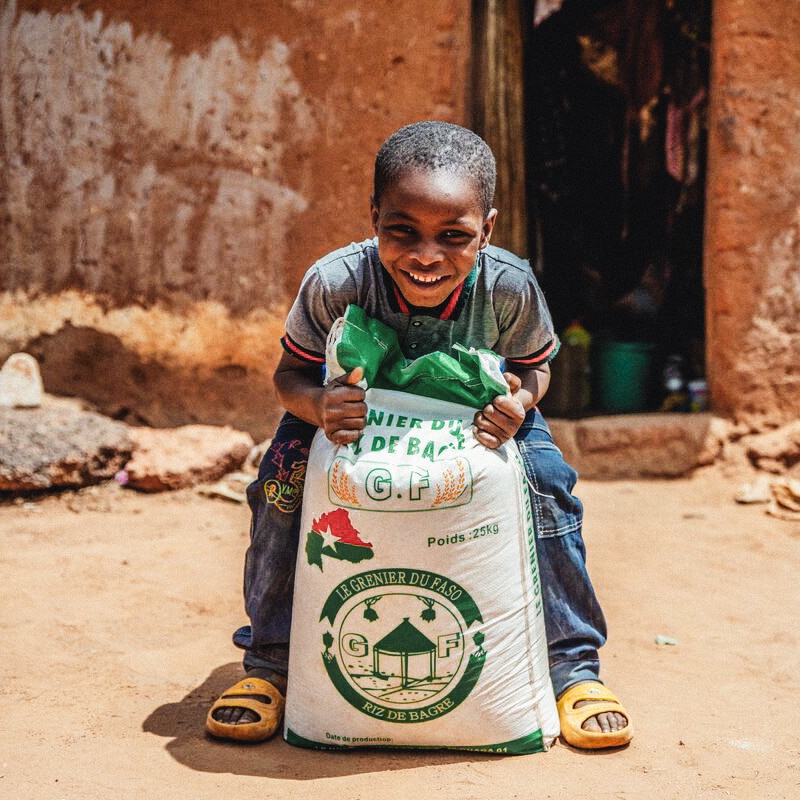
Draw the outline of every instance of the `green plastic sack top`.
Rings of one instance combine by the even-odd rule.
[[[326,356],[326,380],[332,380],[360,366],[364,371],[364,385],[369,388],[389,389],[460,404],[479,409],[484,407],[499,395],[507,394],[509,390],[501,370],[501,358],[492,351],[454,345],[455,357],[439,351],[408,361],[401,351],[395,331],[380,321],[367,316],[363,309],[355,305],[349,305],[343,317],[335,321],[328,338]]]

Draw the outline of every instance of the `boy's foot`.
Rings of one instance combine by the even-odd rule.
[[[269,670],[251,670],[244,678],[222,694],[209,710],[206,720],[206,731],[216,737],[255,742],[266,740],[276,733],[281,724],[285,704],[286,678]]]
[[[617,697],[601,683],[594,681],[586,681],[568,688],[557,700],[562,736],[569,745],[584,749],[597,749],[622,746],[628,743],[633,735],[632,726],[627,713]]]

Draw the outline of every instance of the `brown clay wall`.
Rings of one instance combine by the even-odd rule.
[[[788,0],[765,3],[760,0],[714,0],[713,53],[705,267],[707,287],[708,367],[714,410],[756,424],[776,424],[800,417],[800,112],[800,5]]]
[[[255,0],[231,5],[203,0],[88,0],[84,2],[5,0],[0,19],[0,358],[22,348],[40,357],[47,391],[83,396],[111,414],[162,426],[197,421],[232,424],[263,437],[277,417],[270,377],[277,359],[282,321],[302,273],[313,260],[334,247],[367,236],[371,165],[376,147],[396,127],[424,116],[465,121],[469,32],[467,5],[453,0]]]
[[[48,391],[86,397],[106,412],[160,426],[193,421],[229,423],[264,436],[277,415],[270,378],[285,312],[305,266],[335,245],[367,235],[369,176],[374,148],[391,130],[413,119],[431,116],[468,122],[469,4],[451,0],[313,0],[258,0],[225,6],[205,0],[87,0],[83,2],[8,0],[0,6],[0,358],[22,348],[41,358]],[[800,40],[800,6],[787,1],[715,0],[705,265],[708,327],[707,363],[714,411],[773,425],[800,416]]]

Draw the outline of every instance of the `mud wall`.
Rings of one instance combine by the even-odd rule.
[[[278,355],[283,318],[305,267],[331,248],[368,235],[368,201],[375,148],[395,127],[426,116],[464,122],[466,111],[469,22],[465,4],[450,0],[343,1],[333,0],[257,0],[228,6],[205,0],[46,2],[5,0],[0,25],[0,358],[22,348],[40,358],[47,391],[84,397],[112,415],[158,426],[195,421],[229,423],[262,437],[271,430],[278,412],[269,380]]]
[[[432,116],[469,123],[469,4],[450,0],[256,0],[224,7],[206,0],[42,2],[7,0],[0,4],[0,358],[22,348],[41,358],[47,391],[84,397],[114,416],[161,426],[196,421],[234,424],[260,437],[271,431],[277,412],[270,380],[285,312],[305,266],[333,246],[368,234],[367,202],[373,150],[391,130],[413,119]],[[800,416],[800,41],[800,6],[787,2],[764,4],[756,0],[715,0],[705,259],[707,298],[707,366],[714,411],[759,424],[777,424]]]
[[[800,6],[793,2],[762,3],[757,0],[714,0],[713,52],[705,258],[707,297],[707,361],[714,410],[757,425],[776,424],[800,417],[800,112]]]

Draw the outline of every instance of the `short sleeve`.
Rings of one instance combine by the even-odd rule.
[[[543,294],[530,267],[524,269],[506,270],[500,274],[494,288],[493,297],[498,325],[500,331],[497,348],[508,361],[530,368],[546,363],[556,355],[560,343],[554,331],[552,319]]]
[[[285,323],[285,331],[281,341],[285,350],[296,357],[312,363],[323,363],[327,336],[335,320],[344,315],[349,304],[363,304],[365,294],[374,282],[371,276],[371,253],[374,249],[372,242],[368,240],[361,243],[353,243],[331,253],[311,266],[304,276]]]

